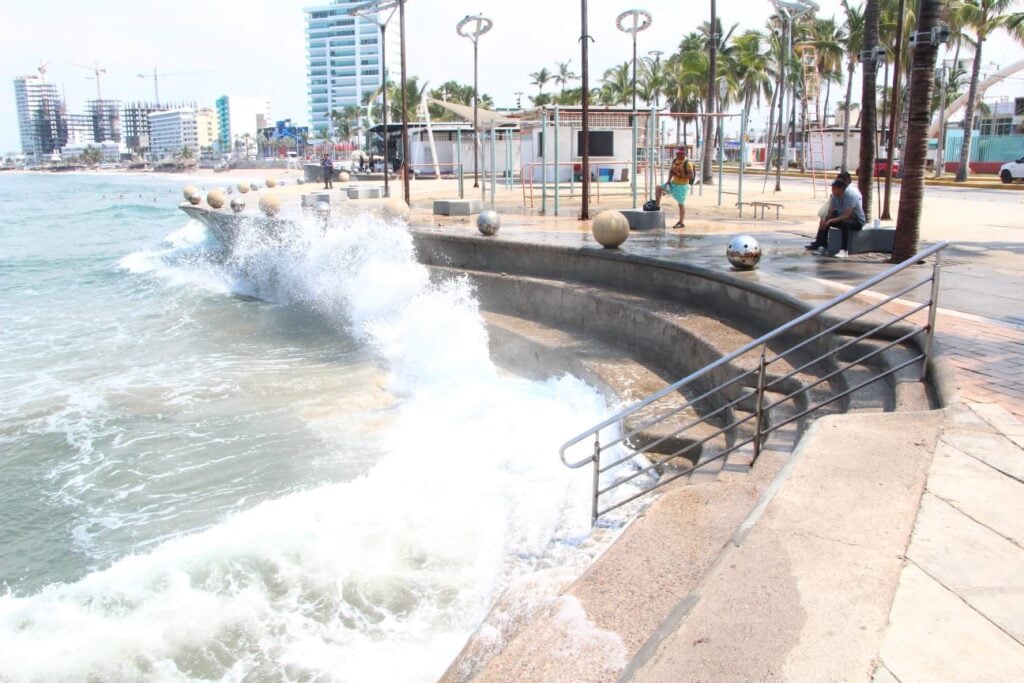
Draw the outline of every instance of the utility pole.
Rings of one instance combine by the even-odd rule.
[[[581,76],[582,98],[582,125],[581,164],[582,198],[580,220],[589,220],[590,165],[589,160],[589,63],[588,50],[590,37],[588,33],[588,13],[587,0],[581,0],[581,59],[582,63]]]
[[[886,171],[883,208],[880,216],[880,220],[891,220],[890,210],[892,178],[894,161],[897,115],[901,103],[899,87],[901,79],[901,56],[903,41],[903,31],[905,11],[905,0],[900,0],[897,21],[897,30],[894,54],[894,72],[889,123],[889,137],[887,147],[887,156],[888,162]]]

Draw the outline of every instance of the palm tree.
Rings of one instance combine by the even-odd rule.
[[[819,76],[826,86],[824,105],[822,116],[827,118],[831,83],[836,81],[836,75],[841,72],[844,49],[843,43],[845,38],[843,27],[839,26],[834,17],[826,19],[814,18],[810,28],[811,34],[809,43],[815,47],[817,57],[816,68]]]
[[[538,88],[538,94],[543,94],[543,89],[547,82],[553,79],[553,75],[545,66],[541,70],[529,74],[531,81],[531,85],[536,85]]]
[[[558,85],[562,91],[565,91],[566,86],[569,82],[577,80],[579,78],[571,69],[571,60],[563,62],[556,62],[558,72],[552,76],[552,80]]]
[[[653,104],[660,105],[660,98],[665,86],[664,65],[660,59],[646,57],[641,60],[637,86],[639,95],[648,105]]]
[[[716,12],[716,0],[710,0],[710,21],[701,26],[701,31],[706,37],[710,55],[706,96],[706,114],[713,114],[715,110],[715,92],[717,85],[717,58],[720,46],[726,42],[721,30],[721,24]],[[703,139],[704,145],[701,163],[702,181],[705,185],[713,183],[713,177],[711,165],[712,157],[711,132],[714,118],[708,115]]]
[[[960,163],[956,176],[956,182],[965,182],[968,177],[974,114],[982,59],[983,46],[987,37],[1000,28],[1012,26],[1010,10],[1017,4],[1017,0],[963,0],[963,17],[968,28],[972,29],[975,35],[975,47],[974,60],[964,116],[964,132]]]
[[[842,45],[847,56],[847,87],[845,99],[845,110],[841,170],[848,171],[848,158],[850,123],[852,107],[851,98],[854,73],[859,60],[859,55],[863,46],[864,28],[864,15],[860,5],[851,8],[849,0],[841,0],[845,15],[844,37]]]
[[[858,178],[858,186],[863,198],[863,209],[866,216],[870,217],[872,201],[872,173],[874,165],[877,127],[876,122],[876,105],[877,60],[873,57],[863,61],[862,76],[862,102],[860,126],[861,143],[859,165],[857,172]],[[863,48],[866,53],[873,53],[878,45],[880,15],[879,0],[866,0],[864,15],[864,31]]]
[[[745,115],[744,121],[749,121],[751,110],[755,102],[760,106],[761,98],[770,99],[773,92],[772,82],[773,74],[768,51],[761,46],[765,36],[757,30],[747,30],[733,40],[733,44],[728,65],[730,80],[738,84],[738,92]],[[745,138],[747,130],[741,130],[741,136]]]
[[[924,176],[927,153],[928,131],[931,121],[931,105],[934,79],[929,77],[912,78],[910,98],[908,103],[909,123],[904,153],[903,177],[897,219],[895,240],[892,261],[898,263],[910,258],[918,251],[919,229],[924,187]],[[914,50],[913,74],[930,74],[934,72],[939,45],[931,42],[920,42]],[[927,35],[938,23],[943,0],[921,0],[917,33]]]
[[[703,91],[703,84],[706,79],[706,52],[681,52],[668,58],[663,66],[665,83],[664,88],[670,111],[677,114],[698,112],[700,108],[700,95]],[[686,143],[687,138],[685,127],[693,117],[676,116],[677,142]],[[681,125],[683,129],[683,136],[680,140],[679,131]]]
[[[632,85],[630,63],[625,61],[624,63],[607,69],[603,76],[599,99],[604,105],[619,105],[628,103],[632,95]]]

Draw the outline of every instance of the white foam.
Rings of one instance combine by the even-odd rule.
[[[565,469],[557,457],[557,446],[568,436],[606,415],[606,403],[594,390],[570,377],[534,383],[498,374],[488,357],[486,332],[469,285],[461,279],[432,285],[426,269],[414,261],[411,239],[403,226],[366,218],[319,235],[319,226],[302,225],[275,242],[247,234],[226,266],[234,287],[248,287],[271,301],[304,304],[375,348],[389,374],[389,385],[397,399],[378,439],[383,456],[360,478],[287,495],[232,516],[204,532],[163,542],[147,553],[127,557],[74,583],[49,586],[33,596],[0,596],[0,673],[14,680],[153,679],[257,679],[436,680],[482,618],[493,595],[540,566],[571,565],[589,531],[590,471]],[[164,269],[187,271],[193,266],[177,263]],[[567,580],[563,572],[551,573],[560,586]],[[172,243],[191,242],[188,234]]]

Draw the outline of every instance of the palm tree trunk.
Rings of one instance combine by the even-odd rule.
[[[974,115],[980,71],[982,60],[982,50],[984,39],[984,34],[979,32],[974,58],[971,81],[969,87],[968,97],[965,108],[964,121],[964,132],[960,164],[955,178],[956,182],[965,182],[969,174],[969,162],[970,158]]]
[[[708,80],[706,98],[706,114],[715,114],[715,103],[717,79],[717,51],[719,38],[717,32],[716,0],[710,0],[710,26],[711,32],[710,41]],[[711,136],[708,132],[714,130],[714,123],[711,116],[707,116],[705,125],[704,146],[701,167],[702,181],[705,185],[713,184],[713,178],[711,165],[712,153]]]
[[[845,109],[843,139],[843,145],[841,167],[841,171],[848,171],[848,157],[850,126],[851,112],[852,84],[855,68],[855,63],[851,60],[848,66],[848,73],[847,86],[845,100]]]
[[[777,97],[779,90],[777,86],[773,91],[769,111],[770,111],[769,122],[764,141],[765,147],[765,172],[766,178],[770,174],[771,166],[771,159],[774,146],[772,133],[774,129],[775,121],[774,122]]]
[[[876,111],[877,59],[873,57],[862,61],[862,94],[860,163],[858,169],[858,186],[863,198],[863,209],[866,216],[871,217],[872,195],[872,177],[875,155],[877,130]],[[864,13],[864,35],[863,48],[866,53],[873,53],[878,46],[879,32],[879,0],[867,0]]]
[[[934,86],[933,75],[938,53],[938,44],[928,43],[919,43],[914,52],[911,74],[910,98],[908,103],[909,123],[904,158],[903,175],[897,220],[894,249],[892,261],[898,263],[910,258],[917,252],[920,230],[920,221],[924,188],[924,178],[927,153],[928,131],[931,121],[931,103]],[[917,31],[919,35],[927,35],[938,22],[944,0],[922,0]]]

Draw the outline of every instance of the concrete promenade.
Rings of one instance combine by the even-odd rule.
[[[978,184],[969,190],[956,188],[926,191],[922,244],[946,239],[936,337],[954,370],[960,404],[934,413],[889,414],[875,420],[852,415],[825,418],[810,428],[773,496],[752,525],[726,548],[699,587],[683,599],[658,631],[622,669],[618,680],[653,681],[708,680],[1024,680],[1024,278],[1024,210],[1024,194]],[[739,219],[735,207],[716,205],[716,190],[708,187],[688,205],[687,229],[633,235],[621,249],[651,257],[724,268],[724,247],[733,233],[757,234],[766,253],[759,269],[746,276],[817,304],[887,268],[887,256],[860,254],[844,261],[809,254],[802,249],[814,233],[816,199],[806,184],[780,194],[752,192],[750,198],[783,203],[780,220]],[[514,214],[524,209],[515,193],[498,193],[498,209],[507,213],[499,238],[589,242],[586,222]],[[414,202],[414,219],[474,231],[472,221],[439,220]],[[871,515],[894,521],[892,537],[869,533]],[[608,194],[594,212],[616,205]],[[592,680],[608,680],[608,668]],[[665,202],[670,218],[676,208]]]
[[[569,652],[546,639],[526,640],[478,680],[610,680],[659,681],[760,680],[994,681],[1024,680],[1024,258],[1024,192],[982,180],[965,187],[931,183],[925,193],[922,246],[946,239],[935,335],[953,372],[959,401],[943,410],[926,413],[853,414],[825,417],[812,425],[764,498],[696,584],[675,602],[646,642],[624,642],[628,653],[620,662],[613,636],[608,657],[600,661],[584,648]],[[735,233],[755,234],[765,250],[759,269],[737,275],[779,289],[812,304],[823,302],[890,267],[884,254],[859,254],[843,260],[809,254],[802,247],[812,239],[824,189],[814,194],[806,181],[787,178],[779,194],[753,176],[745,180],[744,200],[781,203],[779,220],[737,216],[737,178],[727,175],[721,207],[715,186],[691,195],[685,229],[634,233],[621,249],[627,253],[728,271],[724,247]],[[561,216],[539,214],[538,196],[531,205],[522,188],[497,190],[494,204],[504,219],[497,239],[594,245],[587,222],[577,220],[579,198],[567,195],[560,199]],[[584,577],[574,597],[589,608],[584,616],[621,635],[641,616],[626,612],[616,586]],[[430,201],[454,196],[454,181],[413,181],[413,223],[476,233],[474,218],[433,217]],[[624,184],[606,186],[591,212],[633,206]],[[647,537],[671,559],[672,528],[651,528]],[[864,296],[869,299],[897,292],[909,275]],[[632,571],[622,573],[620,584],[651,580]],[[641,531],[655,525],[656,513],[637,521]],[[702,501],[684,501],[683,514],[699,510]],[[913,302],[899,300],[886,308],[898,312]],[[674,221],[676,207],[666,200],[666,215]],[[893,195],[892,215],[898,208],[898,186]],[[623,568],[635,552],[624,549]],[[722,486],[743,488],[735,479]],[[481,196],[467,186],[467,198]],[[286,188],[296,193],[317,187]]]

